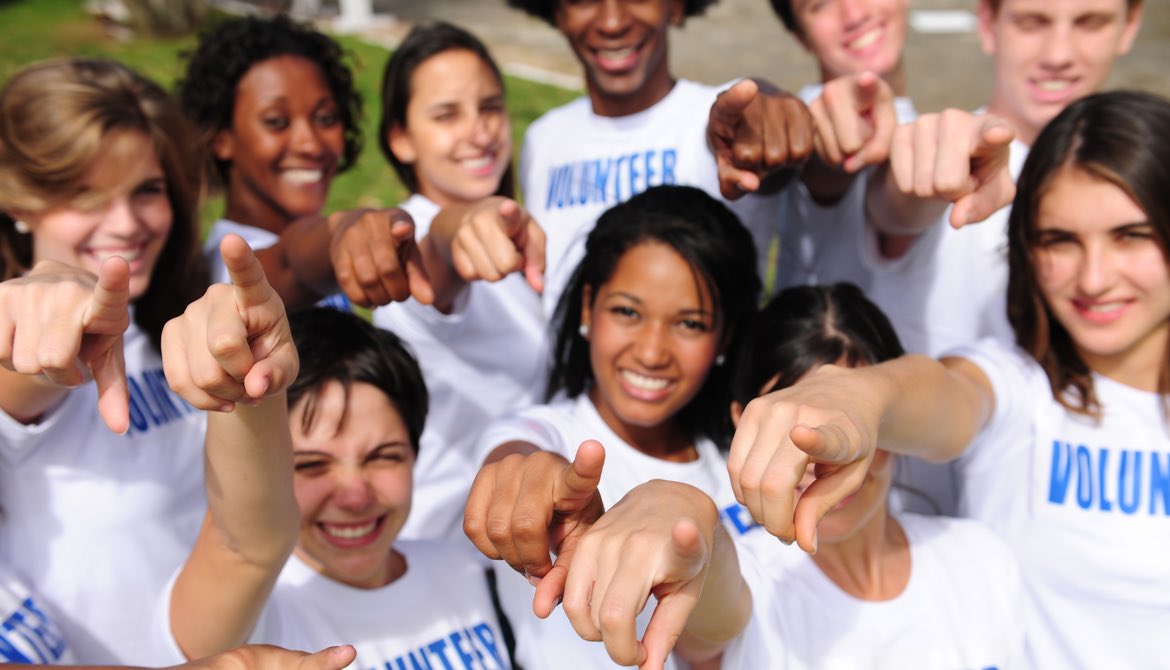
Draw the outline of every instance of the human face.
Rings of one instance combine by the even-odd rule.
[[[684,0],[557,0],[555,14],[556,24],[585,70],[586,83],[594,112],[602,116],[625,116],[647,109],[665,97],[673,86],[668,60],[668,32],[671,25],[681,25],[684,15]]]
[[[232,220],[279,233],[296,218],[318,214],[324,207],[330,185],[344,150],[344,129],[338,109],[322,71],[315,63],[303,57],[286,55],[264,60],[252,66],[238,82],[231,127],[220,131],[213,140],[213,150],[218,159],[230,162],[226,217]]]
[[[902,54],[906,39],[909,0],[792,0],[793,12],[801,32],[801,43],[818,60],[823,81],[867,71],[873,72],[886,79],[897,81],[896,92],[903,93]]]
[[[112,256],[120,256],[128,262],[131,272],[129,287],[131,301],[142,296],[149,287],[151,276],[174,220],[165,177],[156,153],[148,137],[140,132],[124,132],[108,136],[80,185],[81,195],[73,201],[36,214],[19,215],[29,224],[33,239],[32,261],[52,260],[97,273],[103,261]]]
[[[993,14],[986,0],[980,3],[980,33],[984,51],[995,56],[996,80],[989,111],[1003,117],[1013,125],[1020,140],[1031,146],[1042,128],[1069,104],[1098,90],[1103,86],[1117,57],[1130,50],[1140,23],[1140,8],[1129,11],[1125,0],[1002,0],[998,12]]]
[[[411,76],[409,100],[406,111],[406,127],[392,127],[388,140],[391,150],[402,163],[412,166],[418,182],[420,193],[441,206],[471,203],[496,193],[511,158],[511,130],[505,107],[502,87],[494,72],[477,54],[464,49],[452,49],[432,56],[417,67]]]
[[[1039,287],[1051,312],[1070,335],[1079,354],[1093,370],[1136,388],[1156,391],[1158,373],[1165,360],[1170,312],[1170,280],[1165,253],[1155,238],[1154,227],[1140,207],[1120,187],[1071,166],[1054,175],[1039,203],[1033,251]]]
[[[581,322],[589,327],[590,358],[594,380],[589,394],[600,415],[613,430],[634,447],[672,432],[674,416],[700,391],[720,345],[720,327],[710,291],[683,258],[671,248],[658,242],[647,242],[629,249],[618,263],[611,278],[595,292],[586,291]]]
[[[401,575],[401,557],[392,552],[392,544],[405,523],[411,505],[413,453],[408,432],[396,408],[383,392],[368,383],[355,383],[350,387],[348,409],[342,384],[328,381],[317,398],[314,420],[308,432],[302,430],[306,402],[303,398],[292,410],[290,418],[294,450],[295,494],[302,518],[296,555],[328,578],[358,588],[379,588]]]

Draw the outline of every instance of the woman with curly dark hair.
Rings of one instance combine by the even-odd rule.
[[[333,280],[328,251],[331,246],[325,221],[321,217],[333,178],[353,165],[361,147],[361,102],[340,45],[325,35],[280,16],[269,19],[250,17],[225,21],[203,35],[177,91],[183,108],[197,126],[204,145],[210,148],[207,169],[210,183],[223,189],[226,198],[224,216],[214,226],[204,247],[214,280],[228,280],[218,260],[218,243],[229,231],[242,235],[258,253],[267,275],[287,303],[313,302]]]

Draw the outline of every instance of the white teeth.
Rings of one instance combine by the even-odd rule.
[[[320,525],[326,533],[331,536],[343,539],[355,539],[360,538],[369,534],[375,529],[377,522],[376,520],[360,526],[337,527],[324,523]]]
[[[1103,313],[1115,311],[1123,307],[1124,303],[1122,302],[1111,302],[1109,303],[1087,304],[1083,305],[1084,309],[1089,312],[1098,313]]]
[[[120,257],[129,262],[133,262],[143,255],[143,248],[139,246],[130,249],[110,250],[90,250],[89,252],[97,261],[102,262],[113,257]]]
[[[318,182],[323,178],[323,171],[319,169],[290,169],[282,171],[282,178],[287,181],[300,185]]]
[[[1068,80],[1060,79],[1045,79],[1036,81],[1038,89],[1048,92],[1059,92],[1071,86],[1072,82]]]
[[[470,170],[479,170],[491,166],[493,159],[491,155],[477,158],[467,159],[462,160],[461,162],[464,167]]]
[[[626,48],[614,49],[600,49],[598,53],[601,58],[608,60],[622,60],[627,58],[635,52],[634,47],[624,47]]]
[[[866,48],[876,42],[880,37],[882,32],[880,28],[875,27],[860,36],[848,44],[848,48],[858,50]]]
[[[668,380],[641,375],[628,370],[623,370],[622,373],[624,379],[633,386],[640,389],[651,391],[655,391],[663,389],[669,384]]]

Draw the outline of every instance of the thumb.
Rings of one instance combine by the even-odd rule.
[[[410,294],[421,304],[433,304],[435,300],[435,293],[422,259],[421,253],[414,238],[415,228],[413,220],[398,219],[392,223],[391,231],[406,277]]]
[[[327,648],[304,657],[299,664],[301,670],[342,670],[353,662],[356,657],[356,651],[354,647],[349,645],[341,645]]]
[[[104,261],[99,268],[98,277],[90,303],[87,307],[82,322],[84,332],[99,334],[115,334],[124,332],[129,323],[129,287],[130,271],[128,263],[122,258],[115,256]]]
[[[571,512],[583,509],[596,494],[604,463],[605,455],[604,447],[595,440],[585,440],[579,447],[573,462],[562,471],[554,484],[553,493],[554,509],[559,512]]]

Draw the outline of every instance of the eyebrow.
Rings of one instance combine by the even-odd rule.
[[[638,305],[643,305],[644,301],[640,298],[632,294],[621,291],[613,291],[602,298],[602,302],[615,298],[623,298]],[[686,308],[678,311],[676,314],[685,315],[695,314],[714,318],[714,312],[700,307],[698,308]]]

